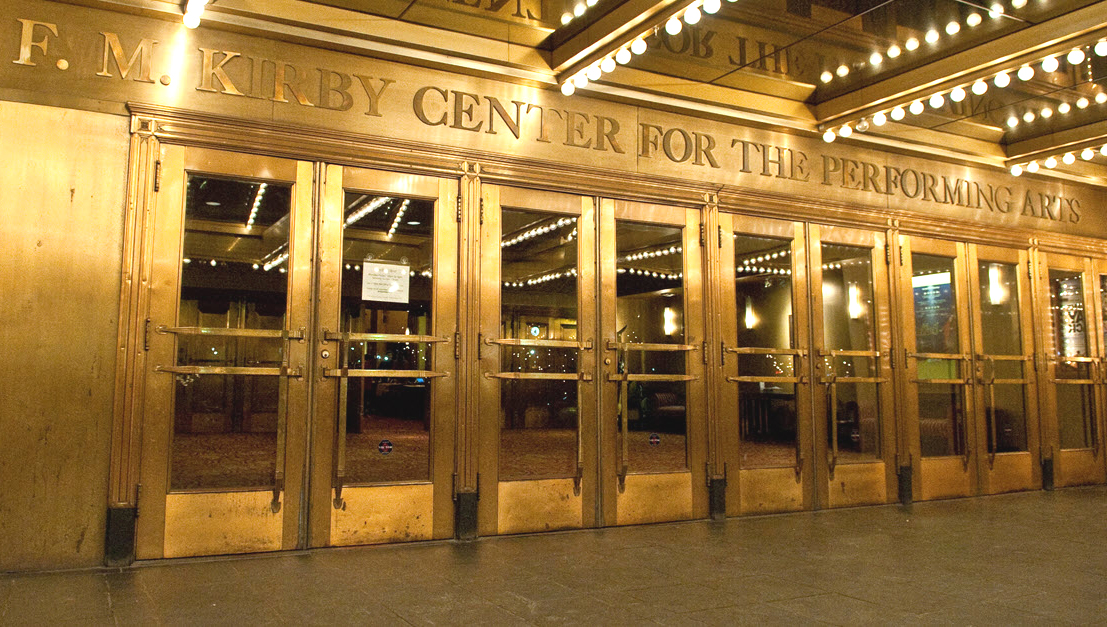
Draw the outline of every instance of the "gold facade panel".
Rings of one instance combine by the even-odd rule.
[[[346,505],[339,509],[331,508],[331,546],[343,546],[426,540],[433,538],[434,484],[411,484],[407,485],[373,486],[352,486],[344,488],[343,495]]]
[[[865,505],[883,504],[888,502],[886,464],[882,462],[861,464],[841,464],[835,467],[833,478],[829,480],[828,491],[829,503],[830,507],[847,507]]]
[[[271,506],[273,498],[272,491],[244,491],[229,493],[174,493],[165,496],[165,522],[164,557],[181,557],[274,551],[282,549],[282,530],[285,510],[274,514]]]
[[[785,468],[768,468],[744,470],[739,471],[739,514],[760,514],[799,511],[804,508],[802,483],[797,481],[795,469],[791,467]]]
[[[498,484],[498,534],[510,534],[578,528],[582,527],[582,498],[579,493],[574,496],[574,480],[570,478],[529,481],[505,481]]]
[[[1105,481],[1102,459],[1099,451],[1092,449],[1084,450],[1063,450],[1058,453],[1058,471],[1056,481],[1056,485],[1060,487],[1099,484]]]
[[[619,494],[616,506],[616,524],[625,525],[684,520],[693,518],[693,498],[692,473],[660,473],[656,474],[631,474],[625,478],[625,491]]]
[[[930,500],[971,496],[973,493],[971,474],[965,467],[964,460],[960,457],[940,457],[938,458],[924,458],[920,460],[921,489],[919,500]]]
[[[1029,490],[1034,488],[1034,472],[1035,460],[1033,455],[1027,451],[1019,453],[1006,453],[996,455],[986,488],[988,494]]]

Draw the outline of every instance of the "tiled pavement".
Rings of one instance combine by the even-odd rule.
[[[621,625],[664,624],[903,624],[914,625],[1107,624],[1107,486],[939,502],[750,518],[486,539],[468,544],[443,543],[310,551],[302,553],[142,564],[129,569],[0,576],[0,625],[44,624],[309,624],[470,624],[493,625],[568,624]]]

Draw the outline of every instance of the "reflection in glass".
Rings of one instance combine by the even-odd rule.
[[[1025,362],[1017,360],[1002,360],[1001,356],[1022,356],[1017,264],[981,261],[978,264],[978,276],[981,329],[983,341],[982,351],[986,358],[983,365],[985,381],[997,380],[991,391],[985,386],[985,397],[988,451],[1001,452],[1027,451],[1025,395],[1025,384],[1001,382],[1024,379]]]
[[[281,331],[284,327],[287,290],[288,229],[291,193],[290,185],[189,175],[186,189],[184,237],[178,326]],[[260,375],[179,375],[175,375],[174,414],[170,479],[172,490],[190,490],[267,487],[272,485],[276,447],[279,377]],[[280,368],[283,357],[283,340],[225,335],[178,335],[177,366]]]
[[[794,334],[792,310],[792,242],[788,239],[765,238],[735,233],[734,237],[735,255],[735,283],[737,320],[738,376],[751,378],[740,381],[738,414],[742,467],[791,466],[795,464],[797,429],[796,378],[797,357],[787,351],[794,348]],[[784,349],[780,353],[755,349]]]
[[[631,345],[618,353],[618,372],[622,374],[683,375],[686,371],[686,352],[636,348],[633,344],[684,344],[684,260],[681,228],[642,224],[617,220],[615,229],[617,286],[616,291],[616,332],[617,342]],[[687,382],[663,381],[631,381],[619,386],[620,417],[625,402],[628,435],[626,463],[630,472],[661,472],[687,469],[687,423],[686,416]],[[620,423],[618,446],[622,447],[622,427]]]
[[[508,373],[549,374],[575,376],[578,371],[578,350],[570,347],[542,346],[543,341],[576,341],[578,318],[578,246],[576,217],[525,210],[503,209],[501,216],[501,338],[530,341],[539,345],[521,346],[501,346],[501,371]],[[499,470],[501,480],[574,477],[577,464],[578,388],[575,380],[522,379],[500,381],[501,415]]]
[[[433,200],[374,195],[347,190],[344,197],[341,299],[341,331],[393,335],[433,335]],[[346,407],[338,409],[346,423],[346,484],[360,484],[430,480],[431,389],[434,378],[386,376],[349,377],[338,382],[346,388]],[[350,340],[341,361],[351,370],[414,371],[434,370],[431,345],[425,342],[369,341]]]
[[[921,358],[916,361],[918,379],[944,381],[940,383],[917,383],[920,443],[923,456],[964,455],[965,412],[963,386],[952,382],[961,378],[960,349],[957,314],[957,294],[954,287],[955,267],[953,258],[916,253],[912,253],[912,287],[915,321],[916,351],[920,353],[955,355],[950,358]]]
[[[1066,358],[1085,358],[1089,356],[1087,324],[1084,307],[1083,274],[1077,270],[1050,269],[1049,276],[1051,327],[1054,355],[1054,375],[1056,382],[1056,403],[1062,449],[1090,448],[1096,443],[1094,399],[1094,386],[1089,383],[1065,383],[1065,380],[1089,381],[1092,377],[1092,364],[1087,361],[1066,360]]]
[[[826,351],[858,351],[875,353],[868,356],[823,356],[825,372],[838,378],[878,378],[873,295],[872,251],[868,248],[822,243],[822,261],[823,344]],[[827,397],[827,443],[832,445],[836,437],[839,462],[879,458],[880,406],[878,399],[878,384],[870,381],[852,382],[836,382],[835,398]]]

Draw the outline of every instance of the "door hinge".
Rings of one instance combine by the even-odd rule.
[[[899,263],[902,267],[905,263],[904,258],[904,254],[903,249],[901,246],[899,249]]]
[[[886,265],[891,266],[892,262],[891,243],[887,243],[885,246],[885,255]]]
[[[462,219],[462,197],[460,193],[456,196],[456,219],[457,223],[461,223]]]
[[[701,223],[700,226],[700,237],[699,239],[701,247],[706,245],[706,238],[705,225]]]
[[[460,332],[454,332],[454,356],[455,360],[461,360]]]
[[[480,199],[480,205],[479,216],[480,224],[483,225],[484,223],[484,199],[482,196]]]
[[[150,349],[150,341],[151,319],[147,317],[144,324],[144,329],[143,350],[148,352]]]
[[[135,514],[136,518],[140,515],[141,510],[140,506],[140,502],[142,489],[142,483],[137,483],[135,489],[135,496],[134,501],[136,512]]]
[[[703,361],[704,365],[707,365],[709,360],[708,353],[708,344],[707,340],[703,340],[703,347],[702,351],[703,355]]]
[[[159,160],[155,162],[154,181],[154,192],[160,192],[161,182],[162,162]]]
[[[482,352],[483,334],[478,332],[477,341],[477,359],[478,361],[482,359]]]
[[[722,226],[718,227],[719,242],[719,246],[720,250],[723,246],[724,238],[724,232]]]

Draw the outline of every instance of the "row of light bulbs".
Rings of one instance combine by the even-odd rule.
[[[1025,64],[1016,71],[1004,70],[987,79],[979,79],[968,85],[955,87],[951,90],[938,92],[925,99],[918,99],[906,106],[898,105],[889,110],[875,113],[871,119],[874,126],[883,126],[889,120],[902,121],[908,113],[920,116],[925,110],[924,100],[935,110],[944,106],[947,98],[954,102],[962,102],[970,92],[976,95],[984,95],[989,89],[989,79],[995,87],[1002,89],[1010,85],[1012,81],[1012,73],[1022,82],[1028,81],[1034,77],[1035,71],[1032,64]],[[824,142],[832,142],[838,137],[850,137],[855,129],[848,123],[836,128],[827,129],[822,135]],[[1082,63],[1088,58],[1083,47],[1075,47],[1064,57],[1072,66]],[[1057,71],[1060,66],[1059,55],[1051,55],[1041,60],[1041,69],[1048,74]],[[1093,48],[1094,54],[1101,57],[1107,56],[1107,38],[1096,43]],[[855,124],[857,130],[862,131],[867,130],[869,122],[866,118]],[[1091,104],[1087,98],[1082,98],[1077,101],[1077,108],[1085,108]],[[1058,112],[1065,113],[1071,111],[1071,105],[1063,102],[1058,108]],[[1035,113],[1028,112],[1022,118],[1029,123],[1037,118]],[[1098,103],[1107,102],[1107,94],[1100,92],[1095,98]],[[1012,127],[1018,124],[1018,119],[1013,116],[1007,120],[1008,127]],[[1053,110],[1049,108],[1045,118],[1052,116]]]
[[[387,234],[387,238],[391,239],[398,228],[409,204],[411,200],[405,199],[402,203]]]
[[[654,271],[635,268],[617,268],[617,273],[654,278],[659,278],[671,280],[679,280],[683,278],[683,273],[671,273]]]
[[[1031,123],[1040,118],[1044,120],[1052,117],[1055,111],[1050,107],[1045,107],[1036,113],[1030,109],[1022,114],[1022,121],[1026,123]],[[1062,114],[1067,114],[1072,111],[1072,105],[1066,102],[1062,102],[1057,107],[1056,112]],[[1076,107],[1079,109],[1085,109],[1090,106],[1091,102],[1089,98],[1083,96],[1076,101]],[[1007,128],[1015,128],[1019,123],[1019,117],[1015,115],[1011,115],[1006,121]],[[1095,103],[1102,104],[1107,103],[1107,93],[1099,92],[1094,97]]]
[[[1012,165],[1010,169],[1011,174],[1015,176],[1019,176],[1024,172],[1035,173],[1039,171],[1041,166],[1051,169],[1056,168],[1059,163],[1057,156],[1051,155],[1044,160],[1040,166],[1036,159],[1025,163]],[[1075,163],[1077,159],[1077,155],[1075,151],[1063,153],[1059,161],[1067,165],[1071,165]],[[1097,152],[1094,148],[1086,147],[1079,154],[1080,159],[1088,161],[1094,158]],[[1104,144],[1098,151],[1100,155],[1107,157],[1107,144]]]
[[[785,249],[780,251],[756,256],[752,256],[741,261],[737,264],[742,266],[770,261],[778,258],[782,258],[790,255],[790,250]]]
[[[889,47],[883,52],[874,52],[869,56],[868,63],[874,67],[880,66],[885,58],[895,59],[901,56],[905,51],[912,52],[919,49],[922,43],[915,37],[911,37],[904,41],[902,46],[895,44]],[[841,63],[833,72],[826,70],[820,76],[820,81],[825,84],[833,81],[835,77],[844,78],[850,74],[850,66]],[[941,34],[938,29],[932,28],[925,33],[923,40],[928,44],[934,45],[940,40]],[[997,19],[1004,15],[1005,9],[1003,5],[997,2],[989,7],[988,14],[990,18]],[[951,37],[958,34],[962,28],[960,22],[955,20],[947,23],[944,29],[945,33]],[[965,24],[970,28],[978,26],[984,21],[980,13],[970,13],[965,20]],[[1021,9],[1026,5],[1027,0],[1012,0],[1012,8]]]
[[[554,222],[538,227],[533,228],[509,240],[505,240],[501,242],[501,248],[507,248],[521,243],[577,222],[577,218],[560,218]],[[575,229],[570,237],[575,236]]]
[[[267,189],[267,183],[261,183],[255,195],[255,198],[252,205],[251,212],[246,223],[246,227],[249,228],[253,226],[262,201]]]
[[[378,197],[368,203],[345,219],[344,228],[351,226],[392,199],[391,197]]]
[[[638,35],[617,50],[576,73],[561,84],[561,90],[564,95],[571,96],[577,89],[586,87],[589,82],[598,80],[603,74],[612,72],[617,66],[629,63],[633,55],[642,55],[648,48],[646,40],[652,31]],[[671,35],[678,35],[682,30],[684,24],[693,25],[698,23],[704,14],[716,14],[721,8],[723,0],[695,0],[682,11],[675,14],[664,25],[665,32]],[[584,14],[587,8],[595,5],[595,0],[588,0],[577,4],[574,8],[573,15],[577,17]],[[567,13],[562,15],[562,24],[567,24],[572,18],[566,19]],[[731,4],[738,0],[725,0]]]
[[[741,266],[736,269],[736,274],[750,273],[753,274],[768,274],[789,276],[793,273],[791,269],[783,268],[776,268],[765,266]]]
[[[683,252],[681,246],[669,246],[671,247],[649,251],[645,251],[626,256],[620,259],[622,261],[639,261],[637,260],[656,258]]]

